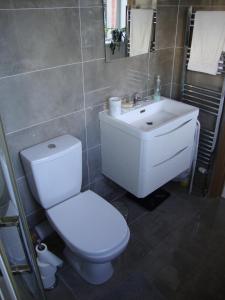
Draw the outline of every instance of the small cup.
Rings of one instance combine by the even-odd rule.
[[[113,117],[116,117],[120,115],[121,113],[121,98],[119,97],[110,97],[109,100],[109,115]]]

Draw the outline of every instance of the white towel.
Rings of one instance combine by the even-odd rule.
[[[190,57],[188,65],[189,70],[201,72],[216,75],[218,69],[218,65],[222,51],[225,51],[225,11],[197,11],[195,15],[195,20],[194,29],[191,48]]]
[[[130,18],[131,19],[130,24],[130,56],[140,55],[141,54],[148,53],[149,51],[150,42],[152,29],[153,14],[153,10],[151,9],[131,9]]]

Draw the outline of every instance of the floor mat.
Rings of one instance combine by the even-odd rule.
[[[149,211],[153,211],[155,209],[168,198],[170,197],[170,193],[168,192],[164,189],[160,188],[144,198],[138,198],[133,195],[131,195],[131,198],[140,205],[149,210]]]

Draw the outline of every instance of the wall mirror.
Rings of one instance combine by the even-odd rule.
[[[130,57],[147,53],[150,51],[154,51],[155,43],[156,14],[157,0],[103,0],[104,12],[104,21],[105,43],[105,51],[106,61],[111,61],[115,59],[126,57]]]

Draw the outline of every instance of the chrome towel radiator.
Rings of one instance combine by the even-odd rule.
[[[207,170],[209,169],[211,164],[218,136],[219,128],[224,105],[225,91],[225,80],[224,76],[225,72],[225,53],[222,53],[220,61],[218,65],[218,71],[216,75],[223,76],[223,83],[221,91],[217,91],[188,83],[187,76],[187,67],[190,56],[191,45],[193,33],[195,17],[195,13],[192,7],[190,7],[188,12],[188,16],[186,32],[186,37],[184,59],[183,63],[182,86],[182,101],[197,107],[200,109],[200,119],[202,114],[210,118],[213,125],[210,129],[204,126],[204,122],[201,122],[201,126],[197,164],[198,167],[202,167]]]

